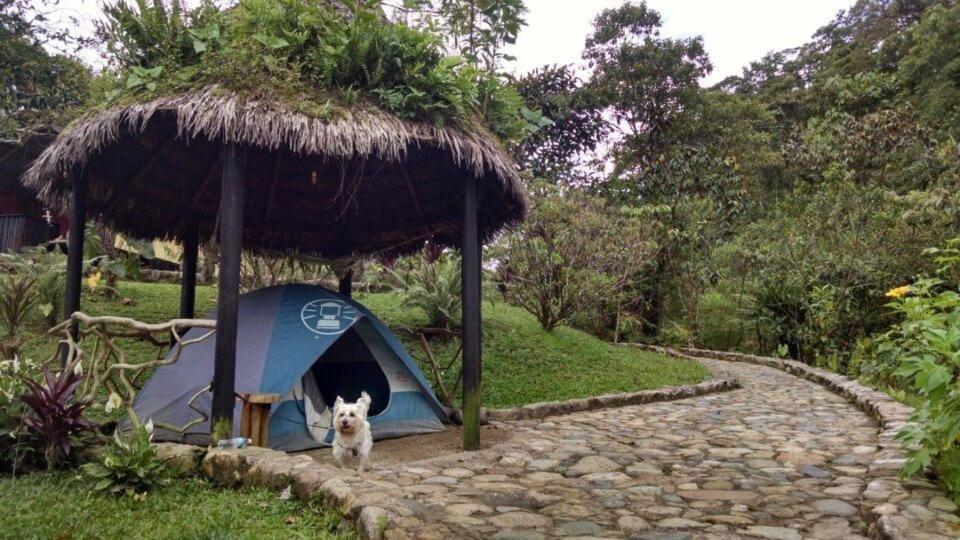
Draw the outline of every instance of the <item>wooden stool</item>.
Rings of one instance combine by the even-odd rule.
[[[266,447],[268,442],[269,424],[269,416],[272,404],[280,401],[282,397],[278,394],[239,393],[238,397],[243,401],[241,416],[241,436],[251,439],[251,446]]]

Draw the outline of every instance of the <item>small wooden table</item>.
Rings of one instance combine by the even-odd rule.
[[[243,401],[241,416],[241,436],[251,439],[251,446],[266,447],[268,443],[269,423],[269,417],[272,404],[280,401],[281,397],[279,394],[239,393],[238,397]]]

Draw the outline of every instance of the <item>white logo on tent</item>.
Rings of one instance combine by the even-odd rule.
[[[301,310],[301,320],[306,328],[312,332],[322,335],[336,335],[345,331],[359,316],[357,310],[352,306],[340,300],[331,299],[327,300],[316,300],[306,303]]]

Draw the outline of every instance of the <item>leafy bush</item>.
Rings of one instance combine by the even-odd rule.
[[[447,328],[459,322],[461,315],[461,270],[458,257],[448,252],[442,252],[438,255],[432,257],[427,249],[417,255],[406,258],[398,263],[394,269],[390,269],[391,274],[405,292],[404,306],[422,309],[426,313],[429,326]]]
[[[905,475],[916,474],[931,464],[935,467],[942,482],[955,499],[960,501],[960,370],[956,359],[960,357],[960,283],[946,281],[940,278],[925,278],[906,286],[893,289],[886,294],[895,299],[889,304],[902,320],[876,340],[876,353],[882,357],[881,363],[896,366],[895,376],[906,385],[907,391],[922,398],[910,422],[898,435],[908,449],[908,460],[904,470]],[[960,238],[951,242],[945,250],[935,250],[942,275],[960,269]]]
[[[0,277],[0,315],[6,330],[6,335],[8,339],[16,337],[20,327],[37,306],[37,297],[33,289],[36,279],[25,275],[12,274]]]
[[[534,205],[525,223],[498,242],[496,257],[499,261],[498,271],[506,300],[534,314],[544,329],[550,331],[575,316],[596,310],[612,314],[617,327],[626,282],[644,266],[652,249],[642,219],[630,211],[610,207],[602,198],[574,189],[565,192],[556,186],[541,182],[534,185]]]
[[[0,254],[0,265],[11,272],[31,277],[34,281],[33,290],[37,297],[37,307],[41,314],[45,327],[50,328],[60,322],[62,316],[64,299],[64,283],[66,268],[66,256],[58,250],[48,250],[41,247],[25,250],[21,253],[15,253],[11,252]]]
[[[78,438],[92,430],[94,426],[82,416],[88,404],[75,398],[75,391],[83,376],[72,370],[64,370],[55,376],[45,365],[43,369],[44,385],[25,377],[21,379],[28,390],[20,399],[30,408],[22,419],[28,434],[38,439],[43,449],[43,458],[48,469],[52,469],[71,457],[71,450]]]
[[[85,463],[82,467],[84,474],[95,482],[93,489],[100,492],[116,495],[125,495],[141,499],[154,488],[167,482],[166,470],[157,457],[155,450],[151,444],[152,434],[152,422],[139,426],[126,441],[121,437],[119,429],[115,432],[100,461]]]
[[[105,93],[107,102],[126,100],[140,101],[161,95],[216,84],[244,95],[278,97],[311,116],[325,118],[340,115],[342,106],[370,104],[401,117],[440,124],[487,128],[506,142],[518,140],[540,124],[528,120],[522,98],[495,74],[475,68],[461,58],[443,56],[440,36],[386,20],[377,1],[344,3],[348,12],[333,8],[334,3],[300,0],[242,0],[229,10],[221,10],[210,0],[187,12],[175,1],[169,10],[162,0],[137,0],[137,9],[122,0],[104,10],[108,18],[97,26],[101,39],[107,42],[121,73],[112,91]]]
[[[709,349],[728,351],[738,349],[745,340],[748,330],[747,322],[742,318],[741,307],[735,298],[718,290],[709,290],[700,297],[698,312],[699,317],[697,331],[697,340],[700,346]]]

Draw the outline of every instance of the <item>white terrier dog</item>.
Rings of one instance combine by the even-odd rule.
[[[345,458],[350,459],[356,459],[358,463],[358,472],[362,474],[365,469],[373,444],[370,426],[367,420],[367,413],[372,400],[366,392],[362,392],[360,398],[356,403],[348,404],[339,396],[336,398],[333,409],[333,422],[335,430],[332,451],[333,457],[338,466],[343,467]]]

